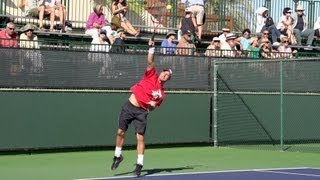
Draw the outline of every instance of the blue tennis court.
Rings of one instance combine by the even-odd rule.
[[[143,176],[139,177],[131,176],[123,176],[99,178],[94,178],[80,179],[83,180],[106,180],[115,179],[119,180],[134,179],[157,180],[193,180],[197,179],[206,180],[213,180],[211,179],[220,180],[246,180],[251,179],[268,180],[272,179],[273,180],[316,180],[320,179],[320,169],[310,168],[304,167],[306,168],[294,168],[272,169],[260,169],[244,170],[222,171],[191,173],[168,174],[154,175]]]

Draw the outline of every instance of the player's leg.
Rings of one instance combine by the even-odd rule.
[[[132,104],[128,101],[122,106],[122,109],[119,116],[119,121],[117,133],[116,138],[116,145],[113,160],[111,167],[112,170],[115,170],[123,160],[122,152],[122,148],[124,143],[125,135],[126,130],[127,130],[129,125],[132,121],[133,118],[131,114],[132,114],[132,112],[131,108]]]
[[[148,111],[147,111],[140,108],[137,111],[136,119],[133,122],[135,127],[137,142],[137,160],[136,167],[134,171],[134,173],[138,176],[142,175],[141,174],[141,171],[143,166],[145,146],[145,139],[144,137],[147,125],[147,119]]]

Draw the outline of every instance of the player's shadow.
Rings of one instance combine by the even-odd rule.
[[[176,171],[180,171],[185,170],[194,169],[195,166],[185,166],[185,167],[169,168],[163,168],[147,169],[142,169],[141,173],[143,177],[144,176],[160,173],[165,172],[167,172],[168,173]],[[128,172],[117,174],[114,175],[116,176],[120,176],[134,173],[131,171],[132,172]]]

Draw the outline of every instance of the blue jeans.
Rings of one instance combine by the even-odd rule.
[[[272,25],[268,27],[268,29],[271,35],[272,43],[273,43],[278,41],[278,37],[279,39],[281,34],[280,31],[274,26],[276,25]]]
[[[302,37],[307,37],[308,39],[307,38],[307,43],[305,44],[309,45],[313,45],[312,44],[314,37],[314,33],[315,31],[311,29],[307,29],[303,31],[301,31],[298,29],[294,29],[294,33],[297,40],[297,44],[300,46],[302,45],[301,42]]]

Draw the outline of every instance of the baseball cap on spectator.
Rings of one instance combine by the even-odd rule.
[[[185,12],[192,12],[191,8],[189,7],[185,9]]]
[[[298,11],[304,11],[304,9],[302,5],[298,5],[296,9]]]
[[[235,39],[237,38],[235,34],[231,33],[228,33],[226,36],[226,40],[230,40]]]
[[[220,39],[217,37],[215,37],[211,40],[215,42],[218,41],[220,42]]]
[[[191,34],[190,30],[183,30],[182,33],[182,35],[188,34],[192,35]]]
[[[175,31],[171,30],[167,33],[166,38],[167,38],[172,35],[176,35]]]
[[[228,28],[222,28],[222,31],[225,32],[230,32],[230,29]]]
[[[105,29],[101,29],[100,32],[100,34],[102,34],[106,35],[107,33]]]

